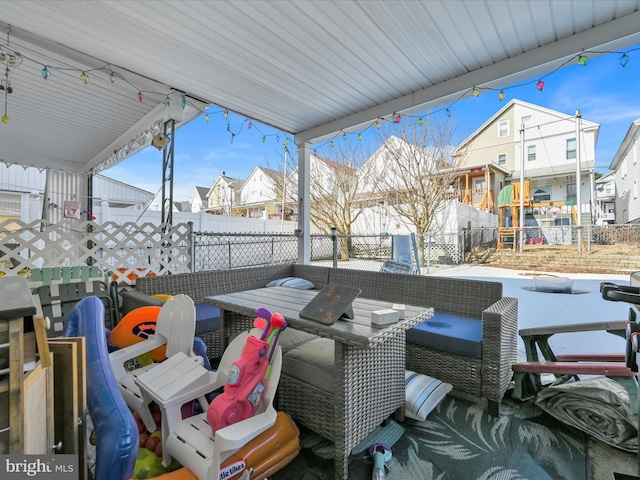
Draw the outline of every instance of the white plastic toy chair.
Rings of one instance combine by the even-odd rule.
[[[156,431],[156,424],[149,409],[148,403],[143,399],[139,388],[135,381],[135,378],[160,364],[155,363],[127,372],[124,366],[125,362],[153,350],[158,347],[166,344],[166,357],[170,358],[180,352],[187,356],[189,360],[201,365],[203,360],[193,352],[193,345],[195,333],[195,308],[193,300],[184,294],[179,294],[166,302],[162,307],[157,317],[155,333],[143,341],[110,353],[109,359],[121,392],[128,406],[139,414],[149,432]]]
[[[220,464],[254,438],[275,424],[277,414],[273,402],[280,376],[282,361],[281,347],[276,345],[272,360],[270,373],[265,390],[262,395],[260,406],[254,416],[218,430],[213,435],[211,426],[207,422],[206,408],[203,404],[204,413],[181,420],[171,427],[163,450],[193,473],[200,480],[218,480],[220,476]],[[212,381],[210,392],[225,385],[230,368],[234,361],[240,357],[248,335],[245,331],[234,339],[226,349],[216,372],[209,372]],[[259,337],[261,330],[255,329],[250,333]],[[189,401],[188,394],[186,391],[185,396],[181,401]]]

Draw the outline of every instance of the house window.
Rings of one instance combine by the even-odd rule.
[[[576,158],[576,138],[566,139],[566,158],[567,160]]]
[[[504,165],[506,164],[507,156],[506,154],[499,154],[498,157],[498,164],[500,165]]]
[[[503,138],[509,136],[509,122],[510,121],[506,120],[498,123],[498,138]]]
[[[536,203],[543,202],[547,202],[551,200],[551,186],[544,186],[542,187],[538,187],[534,188],[533,195],[533,202]]]
[[[535,161],[536,159],[536,147],[535,145],[531,145],[529,146],[528,147],[528,161]]]
[[[522,127],[526,127],[524,128],[531,126],[531,116],[529,115],[527,116],[523,116],[522,119],[522,124],[521,122]]]
[[[575,205],[576,199],[576,184],[574,183],[570,183],[566,184],[566,201],[573,202],[574,202]]]

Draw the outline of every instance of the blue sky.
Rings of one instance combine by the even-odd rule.
[[[463,99],[449,108],[457,125],[456,130],[460,141],[474,131],[499,110],[511,99],[515,98],[571,115],[579,108],[583,118],[601,125],[596,150],[596,170],[605,174],[632,121],[640,117],[640,45],[627,49],[629,61],[625,69],[619,64],[621,53],[612,53],[589,59],[586,66],[573,63],[544,77],[545,84],[542,91],[536,90],[537,77],[531,84],[523,85],[526,81],[504,86],[505,97],[501,102],[497,97],[497,92],[481,90],[480,96]],[[280,160],[285,134],[254,122],[252,128],[248,128],[249,121],[242,117],[230,114],[228,119],[230,130],[237,134],[233,137],[227,130],[227,122],[218,108],[212,108],[208,123],[202,115],[176,132],[174,176],[174,201],[189,200],[195,186],[210,187],[222,171],[234,178],[246,178],[256,166],[277,165]],[[155,193],[160,189],[162,177],[162,153],[153,147],[149,147],[102,174]],[[268,138],[262,142],[263,134]]]

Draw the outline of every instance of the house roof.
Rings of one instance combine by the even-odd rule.
[[[195,188],[196,193],[199,195],[200,199],[204,202],[206,199],[207,195],[209,191],[209,187],[197,186]]]
[[[210,196],[217,185],[222,182],[226,183],[229,188],[233,188],[235,193],[238,194],[244,184],[244,180],[231,177],[227,176],[224,171],[218,176],[211,187],[207,190],[206,197]]]
[[[627,153],[632,145],[633,141],[637,136],[640,129],[640,118],[639,118],[632,122],[622,142],[611,163],[609,167],[610,170],[616,170],[621,162],[625,157]]]
[[[454,152],[454,156],[464,149],[467,145],[487,128],[493,124],[507,111],[517,105],[532,110],[536,110],[559,118],[573,119],[575,114],[570,115],[554,110],[534,104],[517,99],[512,99],[486,121],[462,142],[457,146]],[[583,130],[595,130],[595,142],[597,142],[597,137],[600,125],[597,123],[582,118],[581,123]]]
[[[559,2],[554,0],[526,0],[479,2],[474,0],[411,1],[359,0],[294,0],[270,1],[236,0],[230,2],[157,0],[148,3],[125,0],[73,1],[0,0],[0,33],[10,29],[9,47],[22,54],[24,62],[10,71],[13,93],[7,96],[8,124],[0,123],[0,161],[81,173],[98,172],[123,160],[145,146],[168,119],[176,119],[178,128],[197,116],[211,103],[219,114],[226,109],[293,135],[296,144],[319,142],[343,132],[356,131],[395,114],[411,114],[440,107],[469,94],[471,87],[496,88],[552,71],[586,50],[590,57],[640,44],[640,0]],[[46,67],[48,79],[40,72]]]

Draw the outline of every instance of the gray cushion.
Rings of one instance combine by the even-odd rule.
[[[306,342],[314,339],[319,338],[315,335],[291,328],[287,328],[282,330],[279,336],[278,341],[278,345],[280,345],[282,349],[283,354],[285,354],[290,350]]]
[[[282,369],[282,373],[308,383],[324,391],[330,392],[334,392],[334,366],[335,344],[333,340],[318,337],[309,341],[299,344],[284,354]]]

